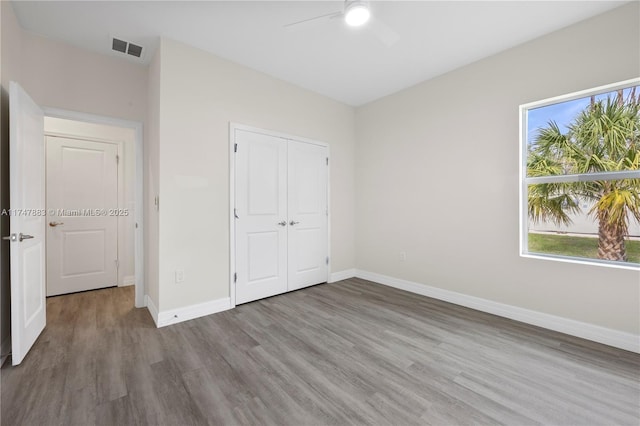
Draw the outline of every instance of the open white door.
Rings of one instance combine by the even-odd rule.
[[[10,82],[10,204],[12,215],[10,222],[10,238],[11,278],[11,312],[12,360],[14,366],[20,364],[46,325],[45,274],[45,162],[44,139],[44,115],[40,108],[16,82]]]

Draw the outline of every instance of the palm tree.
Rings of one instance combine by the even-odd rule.
[[[625,101],[621,90],[613,97],[597,101],[592,97],[590,105],[577,115],[568,127],[568,131],[563,134],[556,122],[550,121],[545,128],[540,128],[535,138],[528,148],[527,177],[636,170],[640,170],[640,95],[636,97],[634,87]],[[598,258],[607,260],[627,261],[625,241],[631,216],[640,222],[640,178],[613,180],[597,180],[585,182],[530,184],[528,195],[528,215],[534,222],[547,221],[567,225],[571,223],[571,214],[581,212],[580,201],[589,201],[592,206],[588,212],[599,224]]]

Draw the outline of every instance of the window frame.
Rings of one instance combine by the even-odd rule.
[[[528,251],[528,226],[529,222],[528,211],[528,186],[532,184],[570,182],[582,182],[598,180],[612,180],[619,179],[640,178],[640,170],[562,175],[554,175],[538,177],[526,177],[527,161],[528,111],[533,109],[601,94],[640,85],[640,77],[558,96],[524,104],[519,106],[519,159],[519,176],[520,180],[519,199],[519,251],[520,257],[549,260],[579,264],[594,265],[621,269],[640,270],[640,264],[636,263],[611,261],[596,259],[531,252]]]

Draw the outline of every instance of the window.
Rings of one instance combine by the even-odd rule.
[[[632,80],[528,104],[521,106],[521,255],[528,256],[609,265],[635,269],[640,267],[640,79]]]

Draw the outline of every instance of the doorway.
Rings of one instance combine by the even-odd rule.
[[[45,141],[45,117],[76,120],[78,125],[101,124],[134,130],[134,165],[135,176],[133,188],[135,204],[133,210],[134,230],[135,307],[144,307],[143,238],[143,167],[142,124],[138,123],[67,111],[40,107],[18,83],[12,81],[9,85],[10,135],[9,143],[10,181],[10,214],[14,211],[10,225],[10,235],[1,237],[10,244],[11,276],[11,344],[12,362],[14,366],[20,364],[46,325],[46,216],[49,212],[46,208]]]
[[[45,121],[45,143],[47,150],[47,296],[114,286],[135,286],[135,307],[144,307],[143,223],[143,172],[142,123],[44,107]],[[82,175],[82,185],[69,185],[66,191],[50,191],[50,181],[79,182],[78,175]],[[52,170],[49,166],[65,161],[64,172]],[[98,191],[90,191],[92,187],[100,187]],[[90,243],[93,249],[86,249]]]
[[[44,121],[46,161],[47,251],[47,296],[52,296],[115,286],[131,285],[135,283],[134,256],[134,222],[131,216],[135,209],[134,188],[135,165],[133,159],[135,132],[131,129],[46,117]]]

